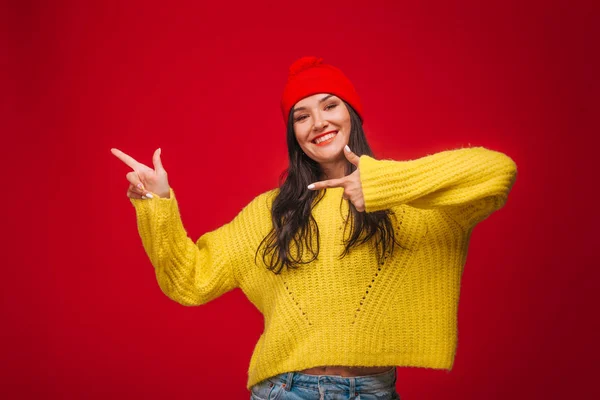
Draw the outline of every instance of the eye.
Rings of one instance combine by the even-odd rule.
[[[333,104],[328,104],[325,108],[325,110],[329,110],[334,108],[339,104],[335,103],[331,103]]]
[[[298,122],[303,120],[308,116],[304,115],[301,115],[297,117],[294,120],[294,122]]]

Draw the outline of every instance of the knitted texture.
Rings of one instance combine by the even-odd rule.
[[[299,101],[308,96],[320,93],[325,93],[334,94],[350,104],[364,121],[364,117],[363,106],[354,86],[341,70],[331,65],[323,63],[321,58],[313,57],[302,57],[296,61],[290,66],[288,79],[284,88],[281,101],[281,108],[285,125],[287,126],[290,111]]]
[[[260,255],[254,260],[258,245],[271,229],[270,206],[279,188],[258,195],[231,222],[201,236],[195,243],[188,237],[181,220],[175,192],[171,189],[170,198],[132,199],[142,243],[154,267],[159,287],[172,300],[187,306],[204,304],[235,288],[239,288],[264,316],[264,330],[255,347],[249,364],[247,388],[273,375],[319,366],[410,366],[452,370],[457,344],[457,315],[461,279],[473,227],[505,204],[516,177],[517,169],[513,160],[500,152],[478,147],[445,151],[409,161],[376,160],[368,156],[360,156],[359,170],[367,212],[390,209],[397,239],[403,248],[396,247],[394,254],[378,264],[374,244],[368,243],[353,249],[346,257],[338,259],[344,248],[343,239],[349,235],[343,228],[350,211],[341,188],[327,189],[323,199],[314,206],[312,212],[318,224],[320,237],[320,252],[317,260],[296,269],[284,269],[279,276],[267,270]]]

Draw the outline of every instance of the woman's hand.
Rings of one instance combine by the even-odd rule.
[[[127,193],[128,198],[142,199],[153,198],[152,192],[162,198],[170,198],[170,188],[167,177],[167,173],[163,167],[160,157],[161,152],[160,148],[155,151],[153,157],[153,161],[154,169],[151,168],[137,161],[130,156],[117,149],[112,148],[110,152],[134,170],[126,174],[126,178],[130,183]]]
[[[344,189],[343,198],[351,202],[359,212],[365,211],[365,204],[358,166],[359,166],[360,157],[353,153],[347,145],[344,152],[346,157],[351,163],[358,168],[353,173],[342,178],[316,182],[308,186],[309,189],[314,190],[319,190],[325,188],[343,187]]]

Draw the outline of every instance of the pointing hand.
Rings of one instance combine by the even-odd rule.
[[[170,198],[170,188],[167,177],[167,173],[163,167],[160,157],[161,152],[160,148],[155,151],[153,157],[153,161],[154,169],[140,163],[130,156],[115,148],[111,148],[111,153],[121,160],[133,170],[126,175],[126,178],[130,183],[127,193],[127,197],[138,199],[153,198],[152,192],[162,198]]]
[[[359,212],[365,211],[365,204],[358,166],[359,166],[360,157],[353,153],[347,145],[344,152],[346,157],[351,163],[358,168],[353,173],[342,178],[316,182],[308,186],[309,189],[318,190],[325,188],[343,187],[344,189],[343,198],[351,202]]]

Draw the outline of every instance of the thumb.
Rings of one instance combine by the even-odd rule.
[[[353,153],[349,147],[349,146],[346,145],[344,149],[344,154],[348,161],[349,161],[354,165],[358,167],[359,162],[361,158],[354,153]]]
[[[154,153],[153,158],[153,162],[154,168],[156,172],[160,171],[164,171],[164,170],[160,156],[161,154],[161,148],[158,148]]]

